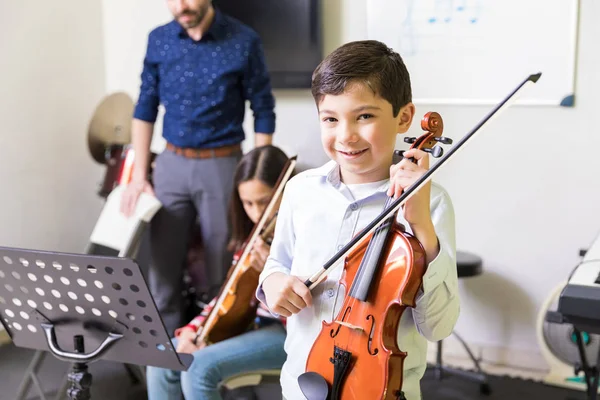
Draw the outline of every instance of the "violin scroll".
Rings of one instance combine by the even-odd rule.
[[[443,121],[439,113],[435,112],[429,112],[421,119],[421,126],[422,130],[430,132],[433,136],[440,137],[443,131]]]
[[[435,112],[429,112],[421,119],[421,127],[426,133],[417,138],[415,137],[410,137],[404,138],[404,142],[411,144],[411,149],[417,148],[430,154],[435,158],[440,158],[443,154],[443,148],[435,145],[438,143],[445,144],[452,144],[452,139],[447,137],[442,136],[443,128],[443,121],[439,113]]]

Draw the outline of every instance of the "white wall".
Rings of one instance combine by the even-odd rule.
[[[600,80],[597,70],[600,60],[596,42],[600,34],[600,25],[594,23],[594,16],[600,14],[600,7],[595,0],[582,0],[576,107],[572,108],[518,106],[508,110],[437,175],[437,180],[448,189],[453,199],[457,218],[458,248],[478,253],[484,260],[485,275],[461,282],[462,311],[457,329],[469,342],[475,344],[484,359],[543,368],[535,335],[536,313],[547,295],[556,284],[565,280],[577,260],[578,249],[589,244],[600,229],[600,187],[598,183],[600,136],[596,121]],[[126,90],[135,98],[138,92],[139,76],[148,30],[170,19],[164,2],[149,2],[142,0],[103,0],[107,91]],[[321,148],[314,103],[308,90],[277,90],[277,127],[275,143],[306,164],[316,165],[326,160]],[[324,6],[324,45],[326,54],[342,43],[366,37],[366,3],[353,0],[326,0]],[[486,107],[454,106],[425,107],[417,104],[418,118],[431,110],[438,111],[444,119],[446,135],[459,139],[490,110]],[[420,128],[417,120],[411,132],[419,136]],[[449,339],[449,350],[460,352]],[[251,132],[251,118],[247,118],[245,126]]]
[[[104,92],[104,69],[101,7],[99,3],[70,0],[62,0],[59,8],[53,2],[8,1],[0,5],[0,229],[0,246],[8,246],[76,252],[83,251],[101,207],[101,200],[95,193],[103,170],[88,156],[87,141],[87,124]]]

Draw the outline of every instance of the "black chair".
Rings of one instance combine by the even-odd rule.
[[[437,342],[437,350],[436,363],[432,368],[435,374],[435,378],[439,380],[443,379],[444,374],[453,375],[480,383],[480,392],[487,395],[491,393],[491,388],[487,376],[482,370],[478,361],[473,354],[466,342],[454,331],[452,333],[459,341],[467,352],[473,362],[475,367],[475,371],[458,369],[443,365],[442,358],[442,341]],[[482,259],[478,256],[474,254],[462,251],[457,251],[457,270],[459,279],[476,276],[482,274]]]

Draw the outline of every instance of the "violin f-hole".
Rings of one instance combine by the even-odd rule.
[[[341,324],[337,324],[337,327],[334,332],[334,329],[331,329],[330,333],[330,337],[333,338],[335,338],[339,332],[340,329],[342,325]],[[351,307],[347,307],[345,311],[341,321],[344,322],[348,313],[351,311]]]
[[[369,314],[366,318],[367,321],[371,320],[371,327],[368,340],[368,344],[367,345],[369,354],[374,356],[378,354],[378,350],[377,348],[373,350],[372,349],[372,345],[375,327],[375,319],[373,315]]]

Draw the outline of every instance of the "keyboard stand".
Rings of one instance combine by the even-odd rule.
[[[580,371],[584,373],[587,391],[586,392],[588,400],[597,400],[598,396],[600,369],[600,346],[599,348],[596,361],[596,365],[592,366],[588,363],[587,357],[585,352],[581,330],[560,312],[556,311],[547,311],[545,319],[549,322],[560,324],[567,323],[573,325],[574,333],[581,362],[579,365],[576,365],[574,371],[575,375],[579,375]],[[589,329],[594,333],[600,333],[593,329]]]
[[[596,400],[599,386],[600,358],[600,348],[597,356],[596,365],[592,366],[589,365],[587,359],[584,349],[583,340],[580,330],[574,327],[574,331],[577,343],[577,345],[581,361],[580,365],[576,366],[575,371],[576,376],[580,371],[584,372],[587,389],[588,400]]]

